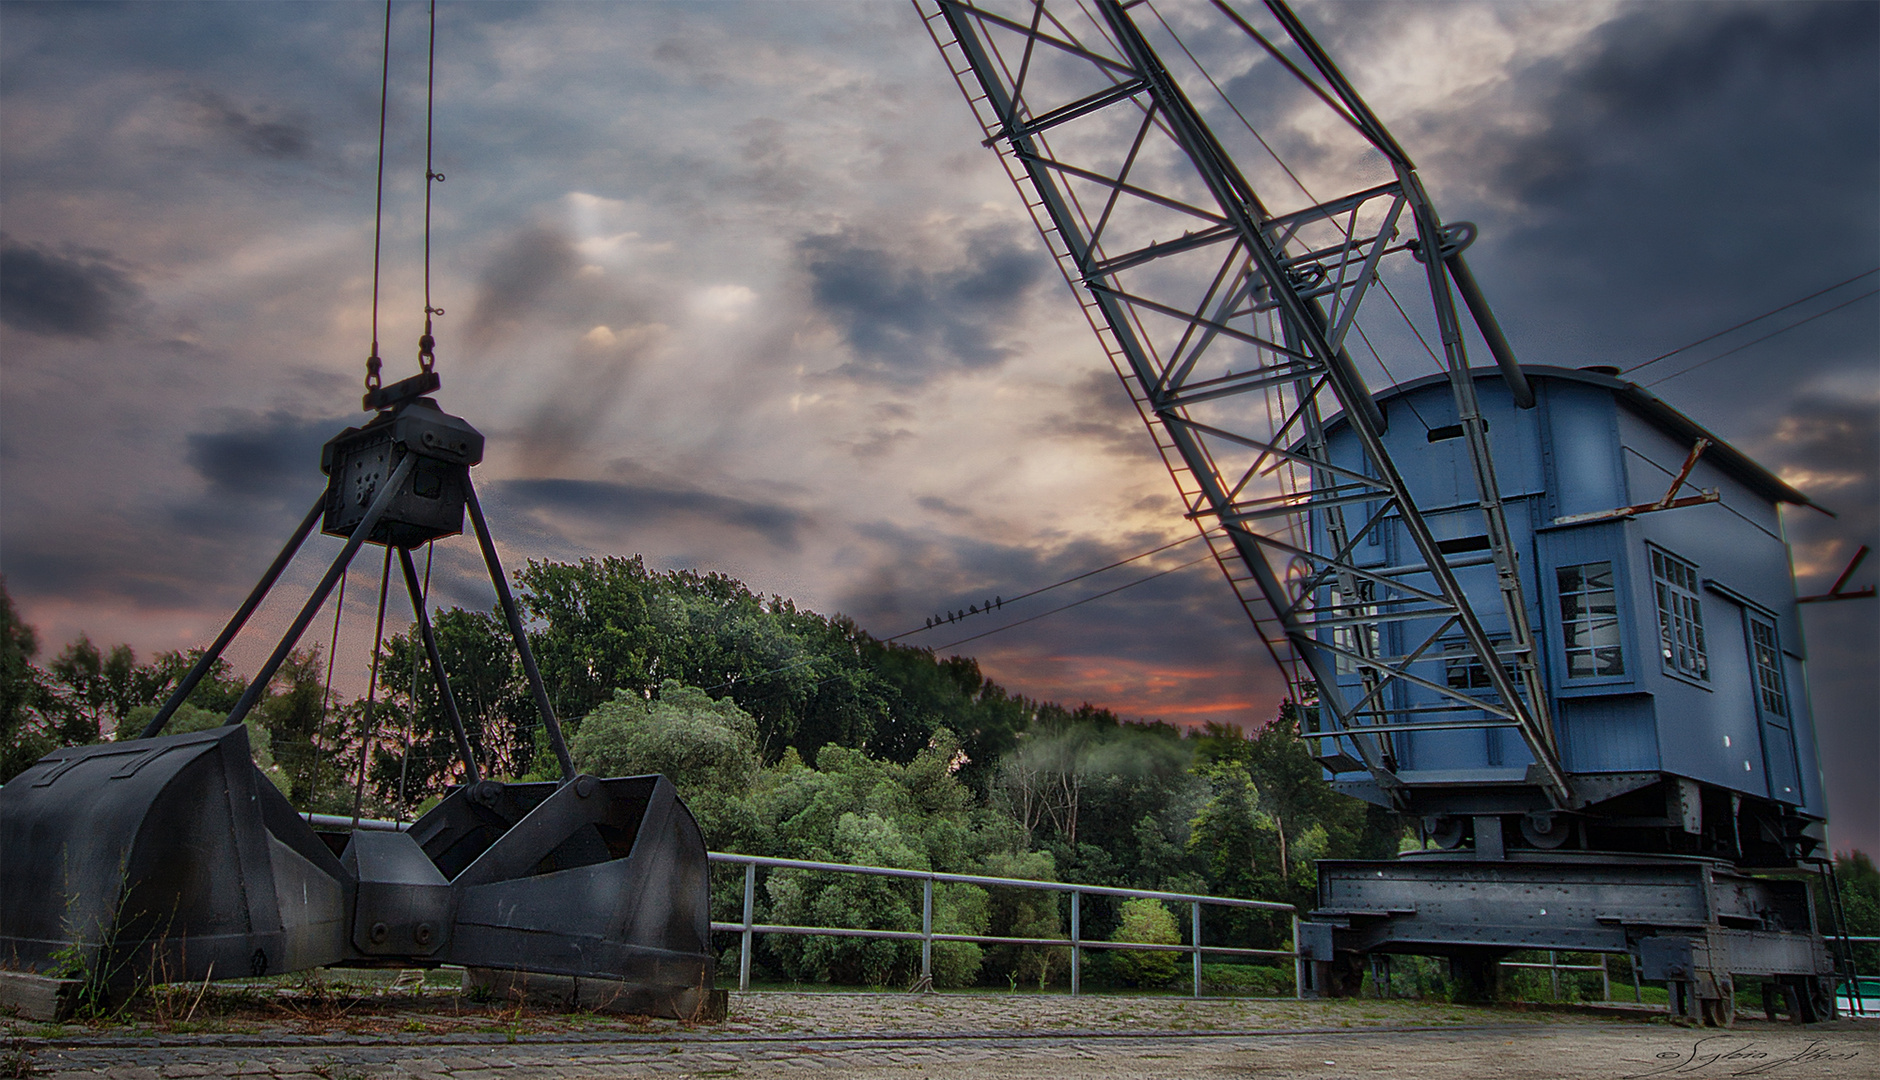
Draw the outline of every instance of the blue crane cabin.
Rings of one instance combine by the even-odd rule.
[[[1817,845],[1827,809],[1807,690],[1805,645],[1779,506],[1812,506],[1807,497],[1652,394],[1604,369],[1529,368],[1536,406],[1520,410],[1494,370],[1476,372],[1476,387],[1535,637],[1561,763],[1584,798],[1570,834],[1578,847],[1720,855],[1745,863],[1783,864]],[[1503,645],[1511,634],[1488,551],[1475,477],[1446,375],[1400,385],[1377,399],[1388,423],[1383,439],[1491,641]],[[1437,836],[1456,843],[1483,813],[1534,813],[1532,789],[1521,786],[1532,757],[1514,728],[1404,731],[1390,735],[1396,775],[1418,793],[1414,808]],[[1488,678],[1457,641],[1426,653],[1417,674],[1472,695],[1487,695]],[[1390,569],[1418,561],[1399,520],[1388,515],[1358,540],[1359,565]],[[1342,790],[1382,802],[1374,778],[1321,738],[1321,758]],[[1421,716],[1450,698],[1400,679],[1386,687],[1383,711]],[[1350,429],[1334,417],[1325,432],[1332,460],[1349,468],[1369,468]],[[1418,626],[1382,623],[1341,633],[1369,633],[1379,654],[1397,655]],[[1355,697],[1361,673],[1347,660],[1337,666],[1341,692]],[[1682,483],[1671,489],[1701,439],[1704,445]],[[1313,544],[1324,551],[1329,533],[1315,520]]]

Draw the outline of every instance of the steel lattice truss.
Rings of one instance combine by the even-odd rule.
[[[1402,804],[1393,732],[1509,727],[1519,731],[1537,765],[1528,774],[1558,806],[1573,801],[1558,760],[1524,601],[1450,288],[1455,279],[1520,395],[1525,389],[1460,258],[1472,229],[1443,227],[1410,162],[1286,6],[1244,14],[1220,2],[1118,3],[1114,0],[913,0],[1150,429],[1186,505],[1273,655],[1322,726]],[[1383,419],[1351,357],[1354,336],[1370,346],[1358,313],[1378,296],[1386,261],[1419,259],[1418,314],[1436,330],[1477,481],[1489,550],[1472,555],[1473,566],[1493,565],[1502,603],[1493,615],[1499,650],[1456,582],[1464,562],[1442,553],[1382,442]],[[1373,182],[1328,199],[1271,155],[1254,110],[1284,110],[1294,132],[1301,110],[1318,109],[1359,151],[1317,168],[1312,186],[1351,185],[1354,173]],[[1417,556],[1398,566],[1361,566],[1353,553],[1376,529],[1399,527]],[[1238,156],[1263,169],[1259,192],[1207,120],[1239,124],[1259,145]],[[1443,676],[1459,639],[1488,686],[1459,689]],[[1363,453],[1346,461],[1327,446],[1326,421],[1342,415]],[[1262,95],[1230,92],[1262,78],[1285,91]],[[1227,90],[1202,65],[1227,68]]]

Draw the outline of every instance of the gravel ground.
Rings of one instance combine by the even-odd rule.
[[[1746,1019],[1727,1032],[1673,1026],[1646,1010],[1538,1011],[1379,1001],[1313,1002],[972,994],[733,993],[727,1022],[704,1027],[635,1018],[551,1015],[465,1002],[452,992],[411,993],[230,995],[220,990],[185,1021],[186,1001],[105,1022],[60,1027],[0,1019],[0,1078],[23,1072],[52,1080],[549,1080],[649,1076],[794,1077],[816,1074],[862,1077],[1117,1078],[1283,1077],[1316,1080],[1434,1076],[1444,1080],[1618,1080],[1637,1077],[1880,1077],[1880,1021],[1850,1021],[1802,1027]]]

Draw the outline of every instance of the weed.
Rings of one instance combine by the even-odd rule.
[[[289,993],[273,995],[265,999],[268,1005],[301,1023],[307,1032],[320,1033],[345,1020],[359,999],[342,997],[317,971],[309,971],[303,975]]]
[[[35,1075],[36,1069],[32,1059],[32,1051],[26,1047],[24,1038],[15,1038],[9,1042],[5,1051],[0,1051],[0,1080],[24,1080]]]

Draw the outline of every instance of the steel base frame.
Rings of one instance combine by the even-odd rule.
[[[1338,996],[1356,991],[1356,974],[1374,954],[1416,954],[1451,958],[1463,982],[1492,995],[1494,962],[1516,950],[1561,950],[1628,954],[1643,978],[1667,983],[1673,1016],[1723,1027],[1733,1021],[1736,978],[1757,977],[1776,989],[1792,1020],[1815,1021],[1833,1016],[1831,960],[1805,880],[1749,876],[1716,859],[1626,857],[1605,852],[1478,861],[1468,854],[1426,853],[1385,861],[1327,861],[1319,863],[1318,908],[1300,920],[1300,937],[1310,996]]]

